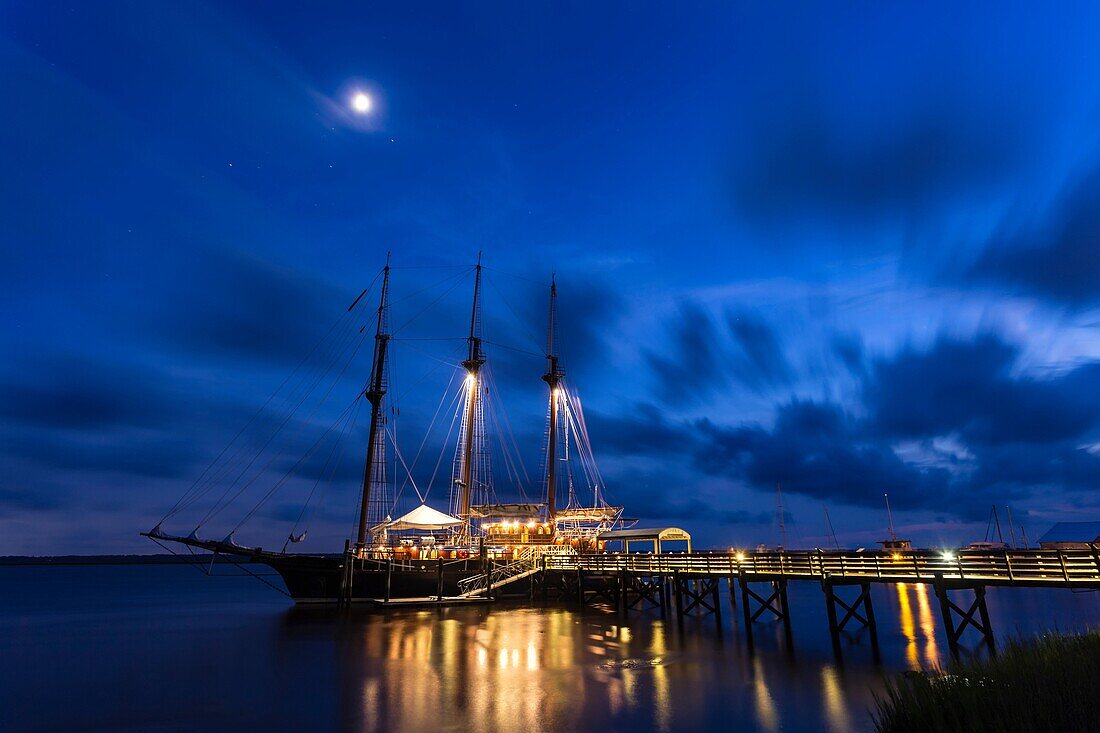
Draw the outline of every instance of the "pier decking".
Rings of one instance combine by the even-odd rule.
[[[541,582],[544,598],[551,587],[581,603],[606,603],[625,613],[637,607],[659,607],[663,615],[671,606],[679,619],[690,613],[711,613],[720,618],[719,588],[722,580],[727,580],[731,609],[740,590],[747,642],[752,646],[752,625],[764,614],[782,622],[789,644],[792,638],[787,591],[788,582],[816,581],[823,589],[830,632],[836,652],[840,654],[840,632],[853,622],[869,629],[872,647],[877,655],[877,631],[870,591],[871,584],[905,583],[933,585],[952,652],[957,654],[960,638],[969,627],[977,631],[992,650],[995,646],[984,595],[987,587],[1100,589],[1100,548],[1094,545],[1082,550],[876,551],[827,552],[823,551],[764,552],[557,554],[542,558]],[[841,588],[858,587],[855,597],[842,598]],[[759,593],[759,584],[769,584],[769,590]]]
[[[751,580],[820,580],[833,583],[843,582],[938,583],[955,581],[987,585],[1052,587],[1057,586],[1100,587],[1100,552],[1095,548],[1088,550],[1013,550],[938,552],[934,551],[912,551],[903,553],[802,551],[755,553],[703,553],[551,555],[546,558],[546,570],[608,572],[622,571],[653,576],[679,574],[692,577],[745,577]]]

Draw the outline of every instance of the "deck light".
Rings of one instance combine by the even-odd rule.
[[[943,560],[947,562],[951,562],[955,561],[956,557],[954,553],[948,550],[943,552],[941,556]]]
[[[743,562],[745,559],[745,553],[740,551],[736,553],[735,558],[738,563]]]

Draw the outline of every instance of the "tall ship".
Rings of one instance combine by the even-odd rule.
[[[254,455],[231,442],[154,528],[140,534],[170,550],[181,547],[203,560],[219,555],[247,570],[253,564],[267,565],[282,578],[288,594],[298,603],[402,602],[477,599],[533,577],[548,554],[602,551],[600,534],[632,525],[622,507],[608,503],[606,487],[596,464],[579,394],[567,384],[558,353],[557,285],[551,277],[543,372],[547,402],[537,497],[531,499],[523,485],[531,483],[502,405],[498,405],[483,338],[482,306],[484,269],[480,256],[473,270],[472,306],[465,336],[461,363],[451,365],[453,373],[416,454],[410,459],[401,451],[394,426],[399,410],[392,397],[393,346],[397,340],[391,327],[391,267],[389,263],[349,307],[352,332],[372,289],[378,286],[377,308],[357,331],[364,336],[373,330],[373,352],[369,374],[351,405],[295,465],[279,479],[254,467],[263,464],[262,449]],[[353,533],[345,539],[342,552],[312,553],[297,551],[309,532],[303,527],[315,495],[322,491],[333,455],[342,448],[329,435],[350,435],[351,416],[365,409],[370,413]],[[235,535],[300,469],[313,463],[328,449],[328,460],[317,476],[281,549],[276,551],[239,542]],[[221,540],[201,536],[207,527],[249,489],[266,482],[272,485]],[[439,423],[449,396],[453,416],[434,469],[428,482],[415,470],[434,427]],[[495,424],[504,472],[519,488],[502,500],[494,482],[490,423]],[[445,509],[428,502],[449,446],[453,447]],[[417,497],[414,508],[394,517],[398,500],[410,487]],[[190,513],[200,516],[187,535],[168,531]]]

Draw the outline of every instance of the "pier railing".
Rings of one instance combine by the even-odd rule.
[[[836,552],[814,551],[702,553],[615,553],[548,556],[544,561],[546,570],[596,572],[626,571],[642,575],[662,576],[675,574],[712,577],[738,576],[763,580],[789,579],[867,582],[898,582],[931,583],[942,581],[974,582],[988,585],[1100,587],[1100,550],[1093,544],[1090,549],[1058,550],[1018,550],[871,552]]]

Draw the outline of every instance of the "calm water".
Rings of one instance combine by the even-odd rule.
[[[755,654],[747,651],[739,619],[724,605],[721,631],[710,617],[685,622],[683,631],[653,614],[634,613],[626,620],[593,609],[504,607],[392,612],[382,615],[295,610],[286,598],[248,577],[206,577],[187,566],[104,566],[96,567],[2,567],[0,573],[0,727],[4,731],[284,731],[341,730],[388,731],[663,731],[690,730],[787,731],[872,731],[869,711],[884,674],[939,663],[947,653],[934,594],[921,588],[887,586],[874,589],[883,663],[875,665],[865,635],[845,639],[843,665],[832,656],[820,587],[808,582],[790,585],[795,648],[789,652],[775,624],[757,624]],[[999,636],[1100,625],[1100,593],[993,589],[989,596],[992,621]]]

